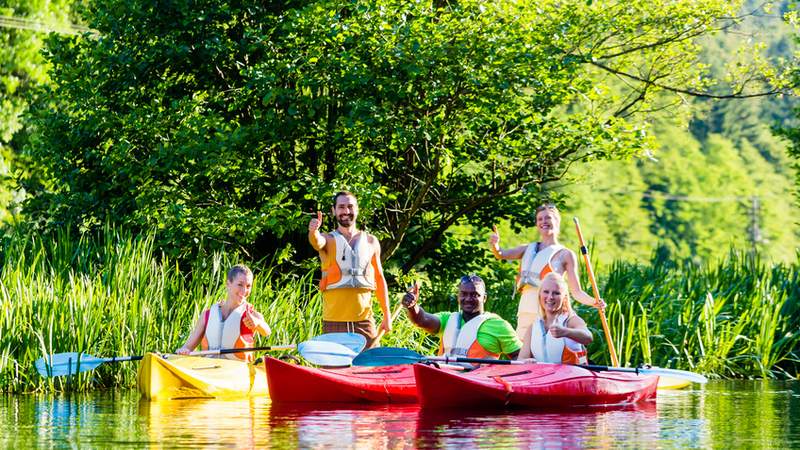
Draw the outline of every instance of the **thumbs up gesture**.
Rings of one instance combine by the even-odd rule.
[[[323,216],[321,211],[317,211],[317,215],[316,218],[312,218],[308,225],[309,232],[314,232],[318,230],[320,228],[322,224]]]
[[[499,246],[500,238],[496,225],[492,225],[492,231],[493,231],[489,238],[489,242],[491,246],[493,249],[498,247]]]
[[[413,308],[417,304],[419,293],[419,285],[416,281],[407,291],[402,300],[402,305],[408,309]]]

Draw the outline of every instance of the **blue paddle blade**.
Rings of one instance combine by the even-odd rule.
[[[403,348],[389,347],[377,347],[363,352],[354,358],[352,364],[355,366],[380,366],[404,364],[413,364],[424,360],[425,356],[411,350]]]
[[[362,352],[366,344],[366,339],[363,335],[355,333],[327,333],[312,338],[313,341],[322,341],[336,343],[344,346],[352,350],[356,353]]]
[[[44,377],[54,377],[68,375],[72,375],[94,369],[106,361],[105,359],[86,354],[81,354],[74,352],[68,353],[61,353],[41,358],[35,361],[36,368],[39,374]]]
[[[350,366],[353,359],[357,353],[351,349],[340,344],[333,342],[312,340],[299,343],[297,348],[300,355],[312,364],[333,367],[343,367]]]

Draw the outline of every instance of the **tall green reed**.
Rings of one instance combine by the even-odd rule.
[[[732,251],[727,258],[716,265],[701,267],[689,261],[675,263],[655,259],[648,265],[617,262],[611,268],[600,291],[609,305],[606,311],[621,363],[625,365],[649,364],[695,370],[722,377],[796,377],[800,345],[798,295],[800,291],[797,264],[768,266],[752,255]],[[590,352],[592,359],[606,364],[609,360],[606,343],[597,338]],[[581,307],[581,314],[594,329],[599,330],[599,321],[594,311]]]
[[[98,369],[68,378],[42,378],[35,371],[33,362],[45,354],[65,352],[83,352],[98,356],[114,356],[142,354],[149,351],[170,352],[183,344],[201,312],[214,302],[226,298],[224,285],[227,269],[238,261],[235,255],[217,254],[194,262],[189,270],[179,268],[176,262],[156,250],[152,236],[134,236],[108,227],[99,237],[79,237],[63,232],[49,238],[17,235],[4,238],[0,256],[0,391],[82,390],[118,386],[133,386],[137,364],[128,362],[101,365]],[[260,338],[259,345],[294,343],[306,340],[321,333],[321,300],[313,279],[314,272],[281,274],[266,264],[250,264],[256,274],[250,302],[262,313],[274,332],[267,338]],[[384,344],[406,345],[413,342],[415,348],[427,350],[419,333],[402,315],[394,324],[396,329],[384,339]]]

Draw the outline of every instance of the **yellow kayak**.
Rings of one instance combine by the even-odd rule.
[[[660,376],[657,388],[659,390],[675,390],[684,388],[690,385],[692,382],[683,378],[676,378],[665,376]]]
[[[269,395],[263,366],[256,367],[247,363],[233,360],[192,356],[170,355],[166,358],[157,354],[149,353],[144,356],[139,366],[137,384],[139,390],[146,399],[153,400],[191,398],[232,398],[262,395]]]

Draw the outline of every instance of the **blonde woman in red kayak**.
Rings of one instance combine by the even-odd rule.
[[[577,301],[586,305],[597,307],[595,299],[581,288],[577,270],[578,266],[577,257],[573,251],[559,244],[558,239],[561,218],[557,207],[552,204],[544,204],[536,209],[536,224],[540,237],[539,241],[504,250],[499,246],[500,237],[495,226],[489,240],[490,248],[496,259],[511,260],[520,259],[520,266],[516,281],[516,289],[521,295],[518,311],[516,332],[525,344],[521,353],[521,359],[532,356],[525,350],[530,348],[530,334],[532,325],[542,316],[539,304],[538,296],[541,280],[549,273],[556,273],[565,276],[568,282],[569,290]],[[600,307],[605,307],[605,303],[601,300]]]
[[[249,268],[243,265],[235,265],[228,271],[226,283],[227,299],[213,305],[202,313],[187,341],[182,347],[176,350],[175,354],[188,354],[199,345],[205,350],[212,350],[234,348],[253,348],[253,338],[256,333],[267,337],[271,331],[261,314],[255,310],[251,304],[246,301],[251,292],[253,281],[253,273]],[[252,353],[241,352],[220,356],[242,361],[252,361]]]
[[[551,272],[545,276],[539,289],[539,303],[543,313],[543,317],[535,321],[531,327],[531,336],[525,341],[527,348],[523,346],[523,351],[532,355],[537,362],[572,364],[587,364],[586,346],[592,342],[593,337],[584,320],[575,313],[571,306],[567,283],[561,275]]]

